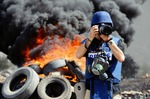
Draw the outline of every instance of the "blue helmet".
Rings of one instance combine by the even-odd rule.
[[[95,13],[94,13],[92,18],[91,25],[91,26],[96,25],[102,23],[107,23],[111,24],[112,27],[113,25],[113,23],[111,18],[108,12],[104,11],[99,11]]]

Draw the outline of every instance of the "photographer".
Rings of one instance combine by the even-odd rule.
[[[111,35],[111,34],[113,30],[113,23],[109,13],[108,13],[104,11],[99,11],[95,13],[94,13],[92,18],[91,25],[90,33],[88,38],[82,41],[82,44],[78,49],[76,53],[76,57],[79,58],[86,57],[86,73],[85,71],[86,86],[90,91],[90,99],[112,99],[113,95],[113,85],[119,83],[121,79],[121,73],[122,63],[125,59],[125,58],[124,54],[120,48],[122,40]]]

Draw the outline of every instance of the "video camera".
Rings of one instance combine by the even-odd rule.
[[[106,35],[110,35],[111,34],[113,30],[112,26],[111,26],[107,24],[102,24],[100,25],[99,26],[99,35],[103,34]]]

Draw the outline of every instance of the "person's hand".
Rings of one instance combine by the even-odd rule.
[[[90,38],[91,42],[97,34],[98,36],[99,31],[98,33],[98,25],[93,25],[90,30],[89,40]]]
[[[108,42],[111,38],[110,34],[109,36],[102,34],[99,36],[104,40],[102,41]]]

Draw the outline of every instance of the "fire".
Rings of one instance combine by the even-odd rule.
[[[44,29],[43,28],[39,28],[37,34],[38,34],[36,38],[36,44],[42,44],[44,41],[46,35],[45,34],[47,33],[44,33]]]
[[[69,76],[64,75],[65,78],[70,79],[72,79],[69,81],[76,82],[77,80],[77,79],[75,75],[73,76],[75,77]]]
[[[81,68],[83,71],[85,68],[85,60],[84,58],[80,59],[76,58],[75,54],[78,47],[80,46],[81,40],[78,35],[75,36],[73,40],[67,39],[69,38],[64,38],[60,36],[57,35],[56,37],[49,37],[51,38],[50,40],[52,41],[51,45],[44,46],[46,47],[49,46],[49,49],[45,51],[43,55],[41,57],[37,57],[34,59],[33,60],[30,56],[30,50],[28,49],[24,52],[26,55],[26,60],[27,60],[24,65],[25,66],[27,66],[31,64],[36,64],[34,63],[40,64],[40,67],[43,68],[46,63],[47,65],[47,63],[56,59],[63,58],[67,60],[74,60]],[[53,40],[57,38],[57,41]]]
[[[66,37],[58,36],[60,35],[55,35],[51,36],[45,35],[46,33],[42,30],[44,29],[39,29],[37,34],[38,34],[36,38],[34,48],[26,48],[26,50],[22,52],[25,57],[26,62],[22,65],[24,66],[28,66],[33,64],[37,64],[42,68],[48,63],[52,61],[57,59],[62,58],[66,60],[73,61],[73,60],[80,66],[81,70],[85,70],[85,58],[80,59],[76,58],[76,55],[75,55],[78,48],[81,44],[81,42],[84,38],[84,36],[75,35],[73,40],[70,39]],[[71,79],[75,81],[76,77],[74,77]],[[66,76],[66,75],[64,76],[68,78],[70,76]]]
[[[27,66],[33,64],[39,64],[42,69],[48,62],[54,61],[53,60],[61,58],[72,61],[73,60],[79,65],[82,70],[85,70],[85,58],[80,59],[76,58],[75,52],[76,54],[77,49],[81,44],[81,42],[84,38],[84,36],[75,35],[73,40],[70,39],[66,37],[64,37],[57,35],[49,36],[45,36],[45,32],[43,37],[42,33],[44,32],[43,29],[39,29],[37,34],[38,34],[36,38],[35,45],[36,50],[42,48],[39,53],[35,53],[35,56],[32,52],[33,49],[26,48],[26,50],[22,52],[24,54],[26,62],[22,65]],[[36,47],[37,45],[37,48]]]
[[[77,81],[77,77],[70,72],[67,66],[64,67],[56,69],[61,73],[63,73],[63,76],[73,82],[76,82]]]

